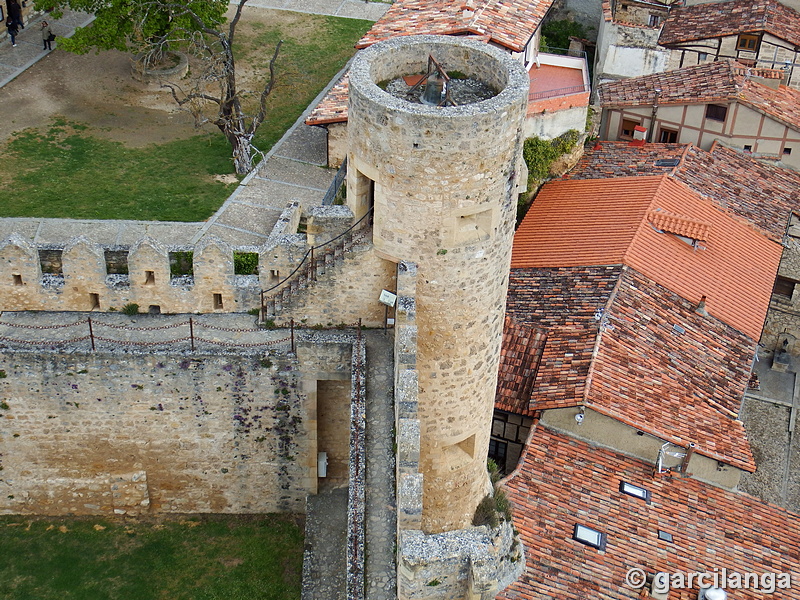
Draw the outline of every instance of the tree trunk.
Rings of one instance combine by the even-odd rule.
[[[252,158],[253,149],[252,146],[252,134],[229,130],[224,132],[231,146],[233,163],[237,174],[242,175],[248,174],[253,169]]]

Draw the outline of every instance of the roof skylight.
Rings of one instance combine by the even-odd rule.
[[[573,535],[573,539],[587,545],[601,550],[605,550],[606,538],[606,534],[580,524],[575,524]]]
[[[622,481],[620,481],[619,491],[623,493],[643,500],[649,504],[650,502],[651,495],[650,491],[645,488]]]

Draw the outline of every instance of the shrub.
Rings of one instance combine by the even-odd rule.
[[[134,315],[139,314],[139,305],[135,303],[127,303],[122,309],[123,314],[128,315]]]
[[[549,21],[542,25],[542,32],[540,46],[543,52],[547,52],[554,48],[569,49],[570,37],[575,37],[584,39],[588,37],[585,29],[581,24],[567,19]]]
[[[255,252],[233,252],[234,272],[237,275],[252,275],[258,273],[259,255]]]
[[[472,522],[472,526],[480,526],[487,525],[492,529],[498,527],[499,523],[498,515],[495,506],[495,501],[492,495],[488,495],[483,498],[476,509]]]

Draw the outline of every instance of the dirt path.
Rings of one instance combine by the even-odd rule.
[[[28,69],[24,74],[0,89],[0,102],[3,118],[0,122],[0,139],[4,140],[15,131],[48,124],[53,116],[60,115],[72,120],[92,124],[97,135],[112,138],[136,146],[188,137],[196,133],[192,120],[187,114],[177,111],[169,102],[169,97],[154,84],[144,84],[131,78],[130,55],[115,51],[79,56],[63,52],[55,51]]]
[[[59,115],[73,121],[92,124],[94,134],[135,146],[166,142],[189,137],[197,133],[192,119],[188,114],[177,109],[168,93],[156,84],[147,84],[134,80],[131,75],[130,55],[115,51],[79,56],[56,50],[11,82],[0,89],[0,104],[2,111],[0,122],[0,142],[5,141],[13,132],[32,127],[40,127],[50,123],[52,117]],[[291,21],[295,18],[291,13],[255,8],[246,9],[240,28],[243,34],[248,28],[257,28],[280,21]]]

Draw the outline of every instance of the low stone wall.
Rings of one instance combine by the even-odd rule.
[[[366,470],[366,347],[363,339],[360,335],[353,347],[351,390],[350,449],[348,501],[347,570],[346,587],[348,600],[363,600],[365,596],[365,566],[366,556],[365,552]]]

